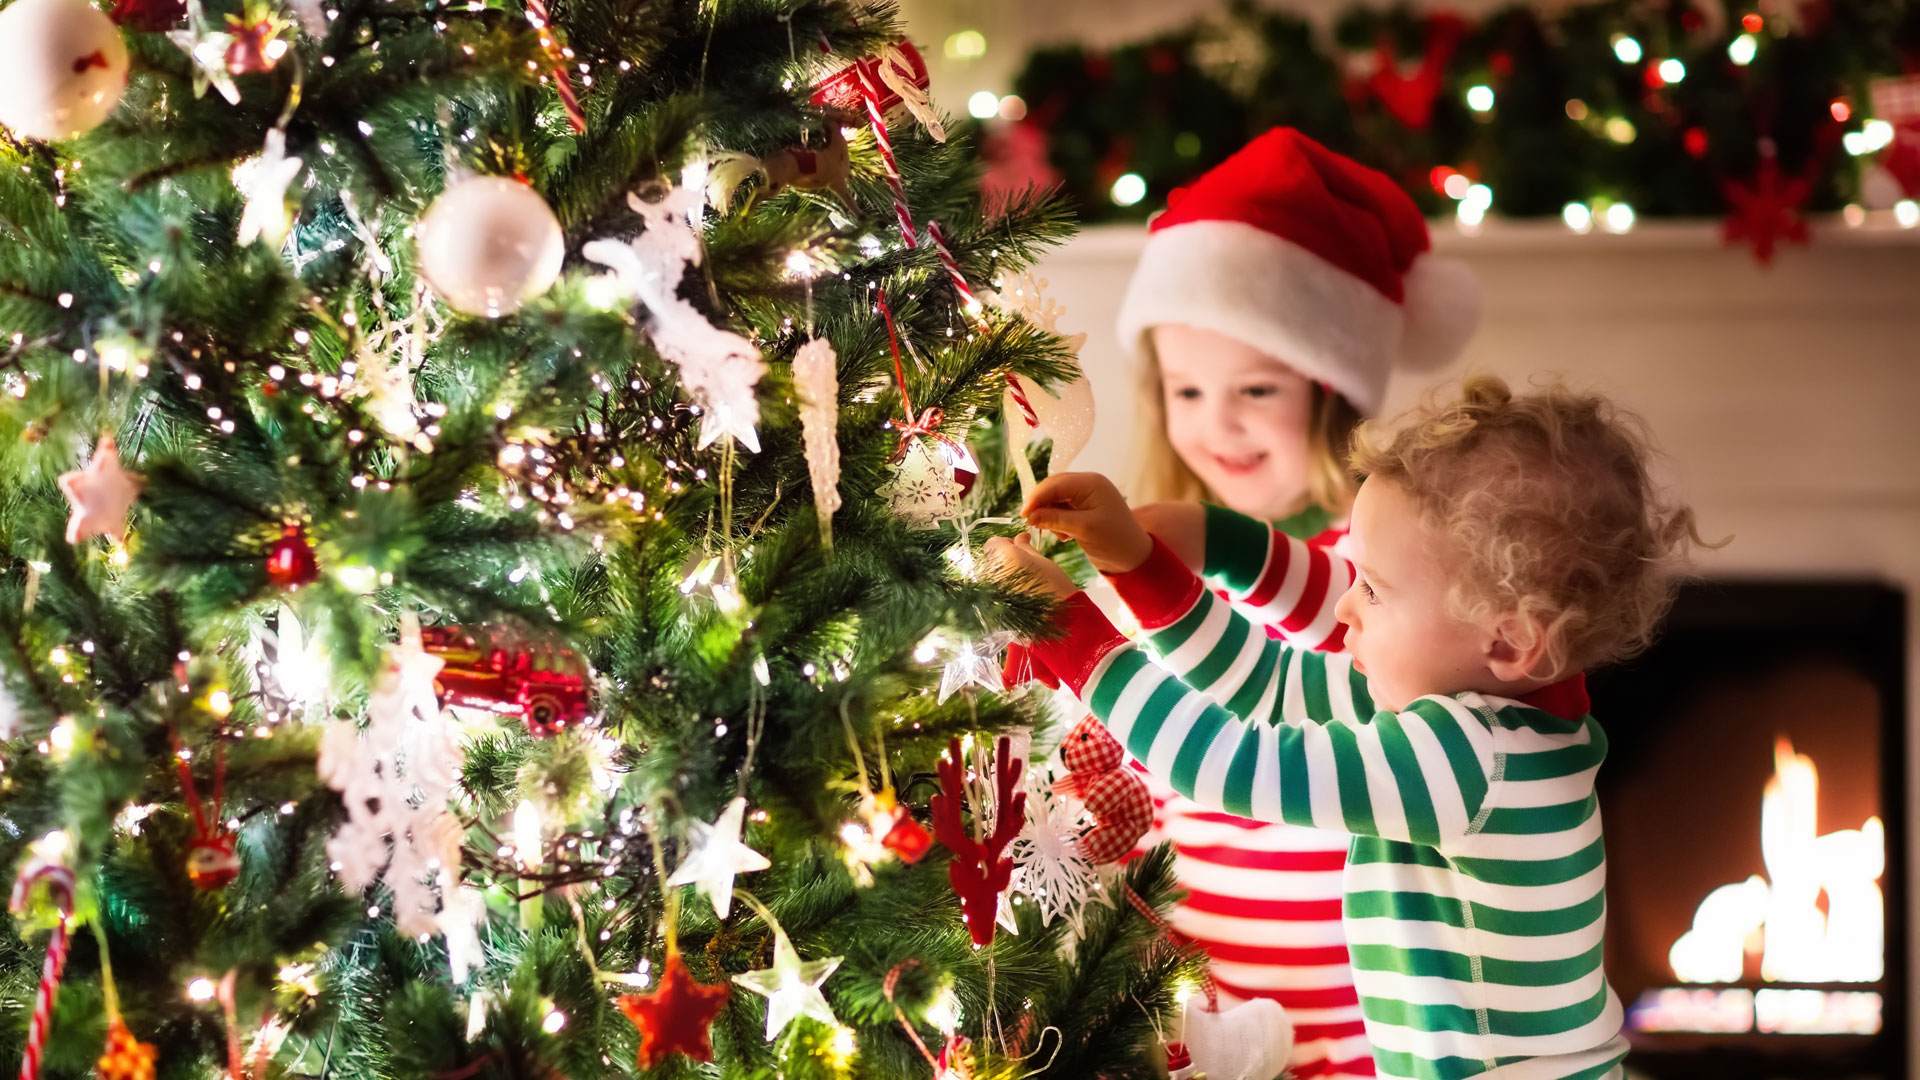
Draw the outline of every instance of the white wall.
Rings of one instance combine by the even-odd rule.
[[[1437,247],[1467,260],[1481,276],[1487,303],[1484,325],[1463,360],[1435,377],[1398,379],[1389,392],[1388,413],[1412,402],[1426,386],[1482,370],[1519,382],[1541,372],[1603,390],[1645,417],[1669,459],[1662,471],[1676,492],[1695,507],[1708,537],[1733,535],[1733,543],[1698,559],[1704,573],[1866,576],[1897,584],[1909,592],[1909,782],[1920,781],[1920,399],[1920,233],[1876,221],[1856,230],[1834,223],[1816,225],[1813,246],[1782,251],[1771,270],[1760,270],[1745,251],[1722,248],[1714,223],[1644,225],[1625,236],[1575,236],[1559,224],[1491,224],[1477,237],[1436,229]],[[1083,355],[1101,411],[1093,440],[1077,465],[1125,476],[1133,426],[1133,391],[1113,328],[1115,311],[1146,230],[1137,226],[1088,230],[1038,269],[1066,310],[1062,329],[1091,332]],[[1920,797],[1909,787],[1909,867],[1920,868]],[[1910,926],[1920,926],[1920,890],[1909,880]],[[1909,970],[1920,973],[1920,934],[1914,934]],[[1910,1004],[1909,1029],[1920,1027],[1920,994]]]

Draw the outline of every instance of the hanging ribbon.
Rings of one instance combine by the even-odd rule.
[[[558,93],[571,126],[576,133],[585,133],[587,126],[584,115],[572,85],[567,63],[568,57],[555,32],[551,27],[551,20],[543,0],[526,0],[526,19],[541,35],[541,42],[553,64],[552,72]]]
[[[897,385],[901,397],[905,418],[900,424],[900,441],[890,461],[896,464],[904,460],[914,438],[922,436],[933,438],[949,451],[952,460],[959,462],[971,461],[971,456],[964,448],[938,431],[944,420],[944,411],[934,406],[916,413],[912,404],[902,361],[896,326],[883,290],[876,293],[878,309],[883,316],[888,332]]]
[[[896,1019],[911,1041],[936,1072],[943,1067],[943,1062],[931,1052],[894,998],[899,978],[903,972],[919,965],[920,961],[915,958],[909,958],[894,966],[888,973],[883,982],[883,994],[894,1012]]]
[[[24,913],[33,888],[43,883],[60,914],[49,941],[22,1059],[19,1080],[37,1080],[47,1031],[50,1025],[52,1010],[70,947],[69,923],[74,911],[75,877],[68,867],[36,857],[25,865],[15,882],[10,897],[9,908],[15,915]]]
[[[1178,932],[1166,918],[1161,915],[1130,885],[1125,887],[1125,895],[1130,905],[1158,930],[1181,952],[1197,952],[1197,946]],[[1203,969],[1201,989],[1207,1000],[1209,1011],[1219,1011],[1218,989],[1210,971]]]

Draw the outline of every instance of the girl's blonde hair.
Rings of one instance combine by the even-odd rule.
[[[1178,456],[1167,435],[1162,375],[1158,360],[1149,343],[1145,348],[1138,387],[1139,406],[1137,428],[1140,434],[1131,500],[1136,504],[1169,501],[1220,501]],[[1307,496],[1309,501],[1341,519],[1348,514],[1358,486],[1347,459],[1353,433],[1363,418],[1345,398],[1314,381],[1309,413]]]
[[[1690,545],[1704,545],[1688,508],[1670,503],[1648,472],[1654,451],[1643,421],[1600,395],[1553,385],[1517,396],[1496,376],[1469,378],[1451,400],[1433,394],[1389,425],[1363,424],[1353,440],[1351,466],[1369,480],[1389,480],[1412,495],[1426,523],[1453,548],[1448,605],[1455,615],[1475,622],[1510,613],[1520,616],[1522,635],[1544,635],[1545,676],[1556,677],[1634,655],[1645,648],[1671,602]]]

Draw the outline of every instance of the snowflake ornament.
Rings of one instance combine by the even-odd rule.
[[[403,624],[400,643],[388,649],[385,665],[375,680],[364,732],[348,721],[334,722],[322,736],[317,766],[320,779],[343,795],[348,817],[325,846],[348,892],[361,892],[379,879],[391,890],[397,931],[411,937],[442,931],[441,899],[453,890],[461,861],[462,824],[447,808],[462,759],[462,750],[436,699],[433,682],[443,662],[422,649],[418,625],[409,615]]]
[[[1081,915],[1089,899],[1099,892],[1100,878],[1094,866],[1080,850],[1079,834],[1084,825],[1082,809],[1054,792],[1044,783],[1029,783],[1024,827],[1009,849],[1017,867],[1008,891],[1024,894],[1037,906],[1043,925],[1050,924],[1055,917],[1065,916],[1077,932]]]
[[[758,452],[759,405],[753,391],[768,369],[754,345],[741,335],[714,325],[702,312],[676,293],[689,268],[699,265],[702,257],[699,235],[689,223],[703,208],[705,196],[697,186],[672,188],[660,201],[649,203],[630,193],[628,204],[646,223],[645,231],[630,241],[594,240],[582,246],[583,257],[609,268],[620,294],[645,306],[650,316],[648,333],[660,355],[678,366],[683,387],[704,410],[699,446],[704,447],[723,437],[734,438],[752,452]]]

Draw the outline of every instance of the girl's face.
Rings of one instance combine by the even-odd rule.
[[[1188,468],[1230,509],[1264,520],[1275,520],[1299,511],[1307,496],[1308,440],[1313,384],[1285,364],[1243,343],[1211,331],[1175,324],[1162,324],[1150,330],[1160,369],[1168,440]]]

